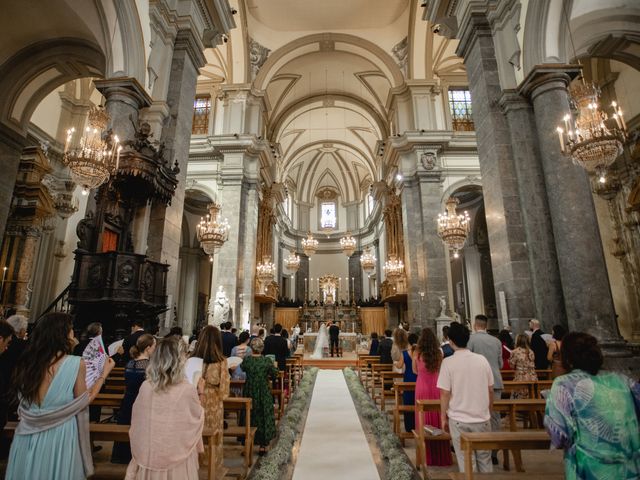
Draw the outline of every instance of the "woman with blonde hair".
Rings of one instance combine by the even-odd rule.
[[[404,373],[403,352],[408,349],[409,345],[407,332],[403,328],[399,327],[394,330],[393,335],[393,344],[391,352],[391,356],[393,361],[393,368],[394,372],[400,373]]]
[[[129,431],[132,459],[127,469],[126,480],[161,480],[174,479],[195,480],[199,478],[198,453],[203,451],[202,432],[204,424],[204,411],[201,405],[195,388],[185,379],[184,366],[186,359],[186,345],[179,337],[170,337],[159,341],[147,367],[147,378],[141,387],[133,407],[131,426]]]
[[[227,361],[222,352],[222,336],[220,330],[212,325],[207,325],[200,333],[193,356],[202,359],[202,374],[198,383],[198,394],[205,411],[205,428],[214,431],[214,462],[216,471],[221,472],[223,463],[223,439],[224,417],[223,400],[229,396],[230,378]]]
[[[529,337],[525,334],[521,334],[516,337],[515,349],[511,352],[509,363],[514,371],[514,381],[537,381],[537,375],[535,369],[535,355],[530,346]],[[512,393],[512,398],[519,399],[524,399],[529,398],[528,388],[523,389]]]

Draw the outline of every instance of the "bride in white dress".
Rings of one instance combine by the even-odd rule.
[[[325,347],[328,347],[328,336],[326,324],[323,323],[320,327],[318,333],[316,340],[314,351],[310,358],[313,359],[323,359],[323,352]]]

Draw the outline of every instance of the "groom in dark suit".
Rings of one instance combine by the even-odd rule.
[[[330,353],[332,358],[334,355],[334,345],[335,347],[337,356],[340,356],[339,338],[340,329],[333,320],[331,325],[329,328],[330,346]]]

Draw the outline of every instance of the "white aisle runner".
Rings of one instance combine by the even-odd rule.
[[[378,480],[379,476],[367,441],[342,372],[338,370],[320,370],[317,376],[294,473],[293,480]]]

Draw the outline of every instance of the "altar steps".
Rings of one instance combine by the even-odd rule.
[[[321,369],[338,369],[340,370],[346,367],[357,367],[357,358],[328,357],[330,358],[318,359],[303,358],[303,367],[317,367]]]

